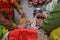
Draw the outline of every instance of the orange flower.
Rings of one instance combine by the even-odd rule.
[[[21,18],[20,21],[20,23],[25,23],[25,18]]]

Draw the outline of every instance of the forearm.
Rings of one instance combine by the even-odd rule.
[[[23,12],[21,7],[16,1],[14,7],[15,5],[15,7],[22,17],[26,17],[25,13]]]
[[[13,25],[9,20],[5,19],[0,21],[0,25],[2,25],[6,26],[6,28],[10,29],[11,27],[12,29]]]

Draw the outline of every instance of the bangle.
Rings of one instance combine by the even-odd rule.
[[[10,30],[18,28],[15,26],[17,25],[13,23],[12,25],[12,29],[11,27]]]
[[[16,28],[16,24],[13,23],[13,28]]]

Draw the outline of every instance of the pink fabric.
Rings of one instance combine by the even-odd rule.
[[[32,0],[33,3],[38,3],[38,0]]]
[[[39,0],[39,3],[43,3],[45,1],[43,0]]]

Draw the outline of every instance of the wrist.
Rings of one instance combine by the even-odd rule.
[[[13,27],[14,29],[17,28],[16,24],[14,23],[13,22]]]
[[[18,28],[17,27],[15,23],[13,23],[12,25],[12,29],[11,27],[10,30]]]

